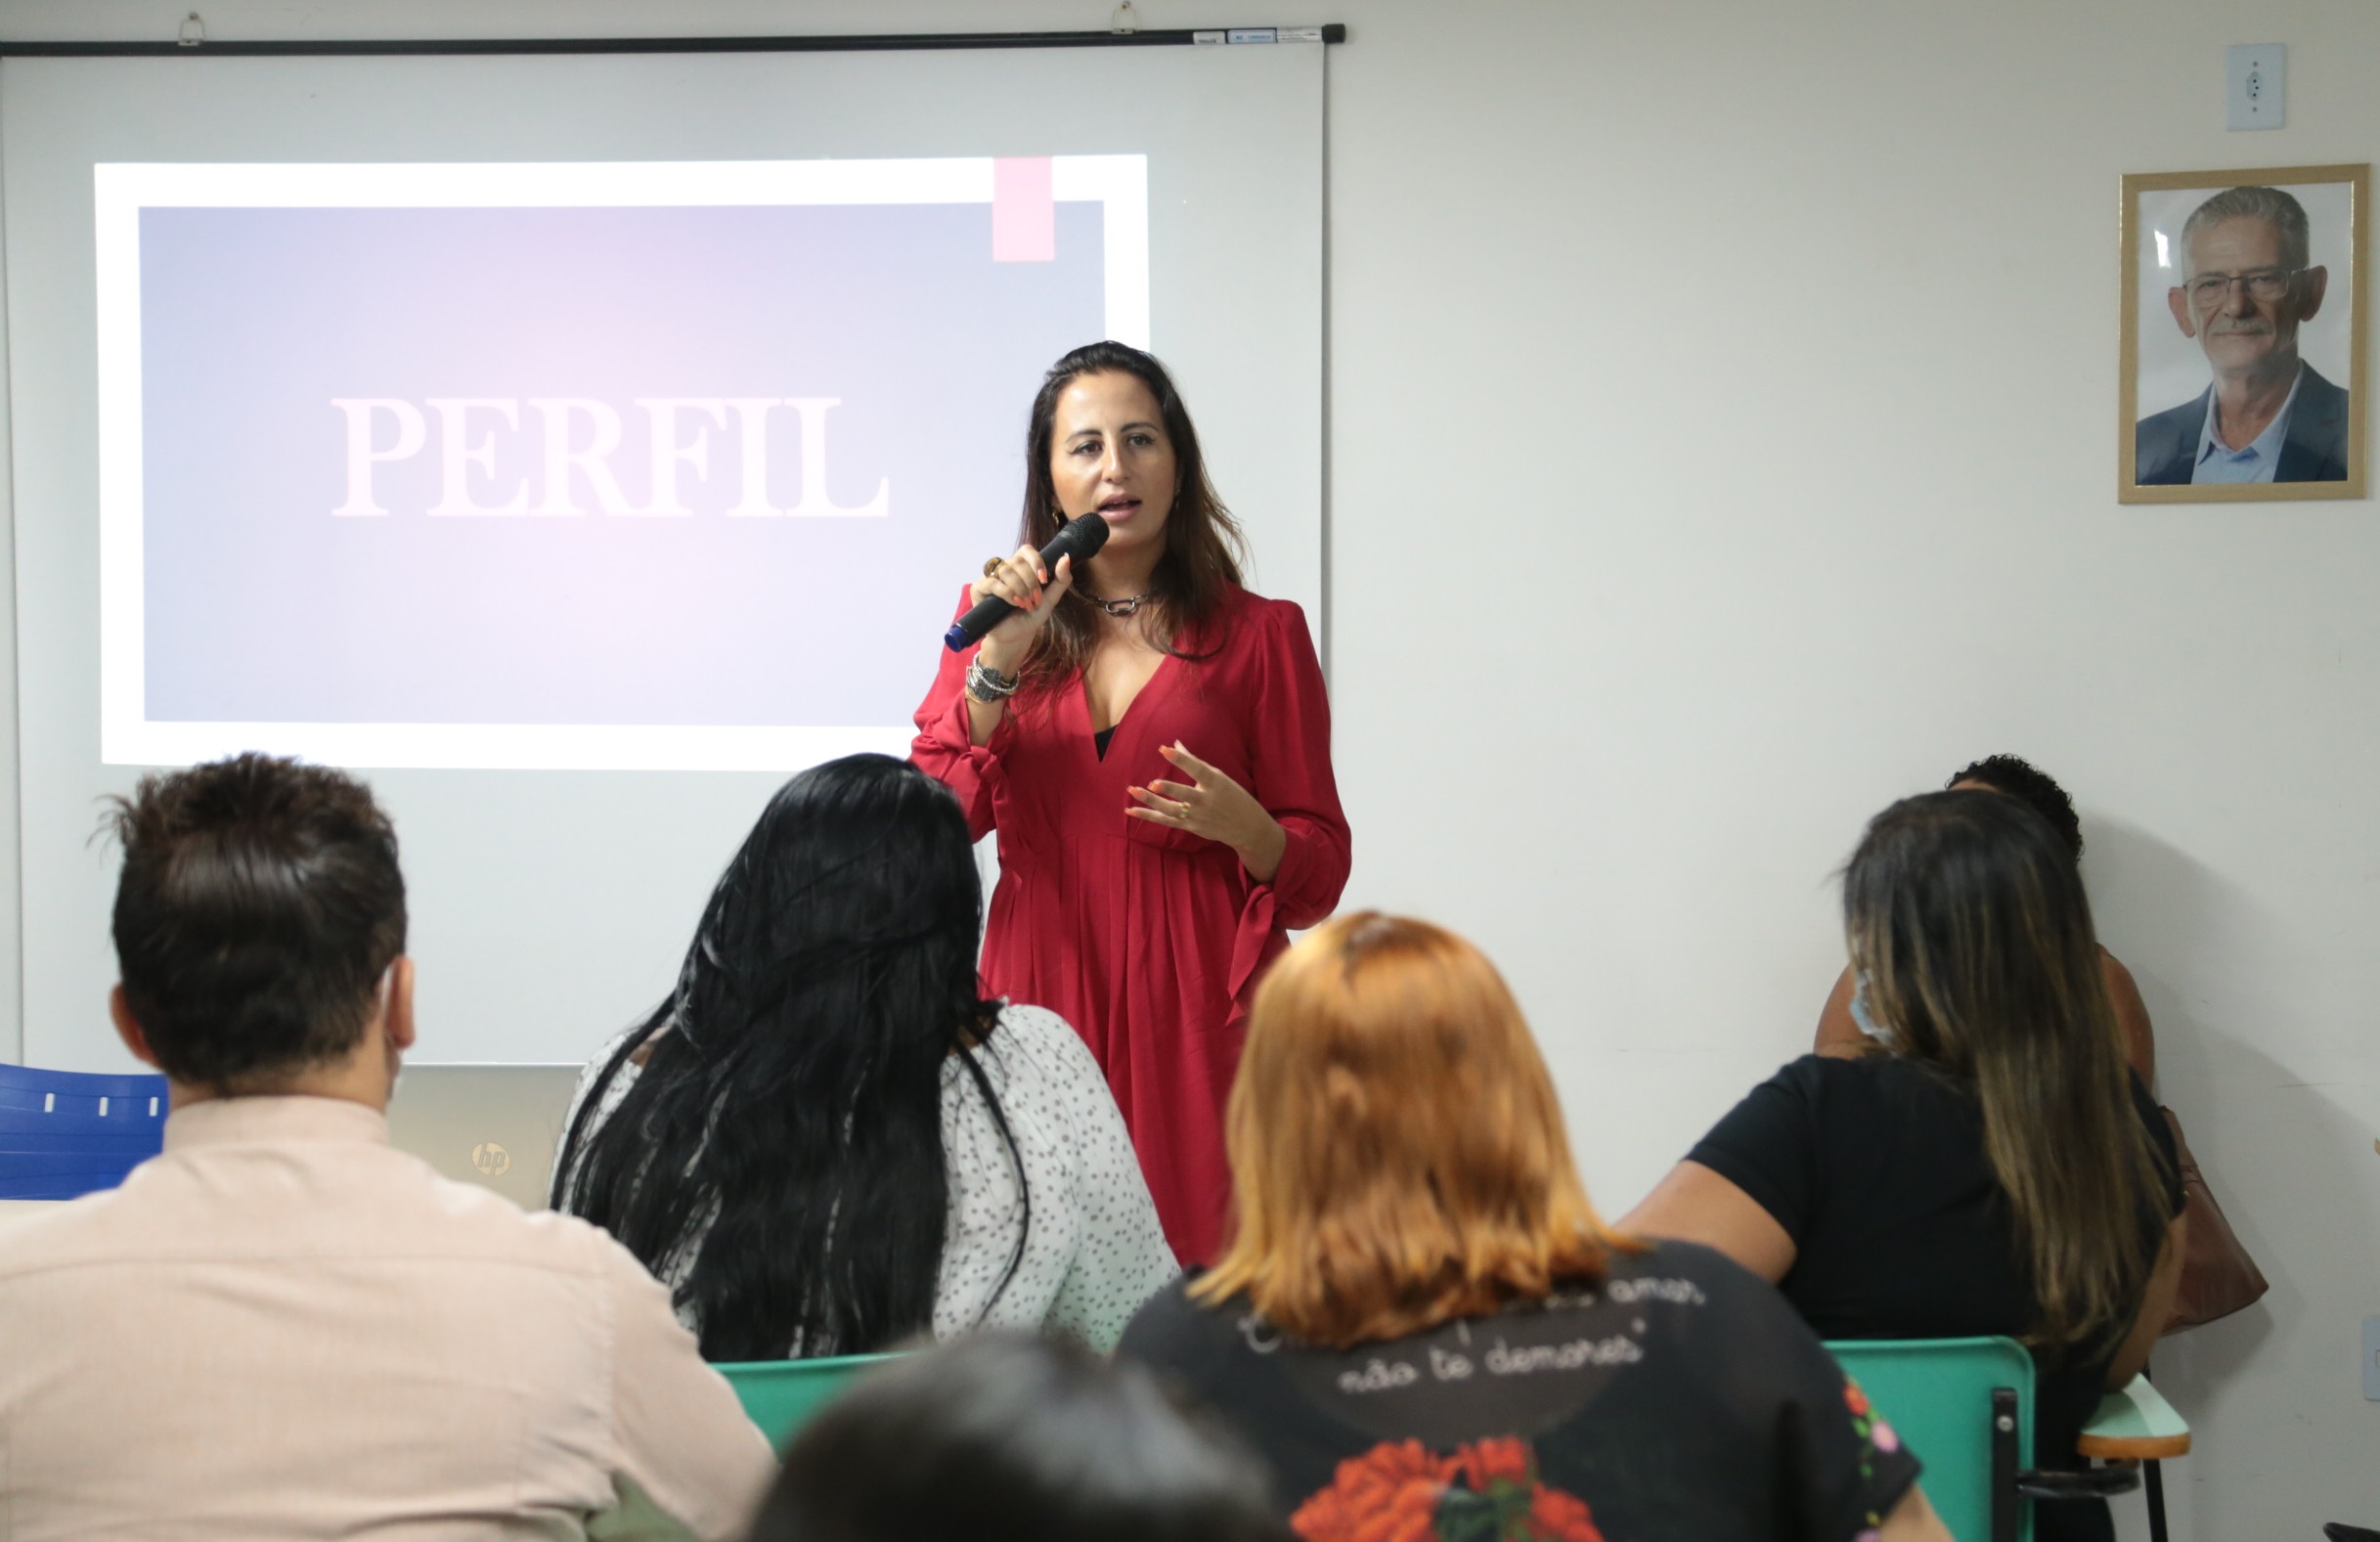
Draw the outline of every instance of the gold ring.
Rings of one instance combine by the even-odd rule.
[[[987,559],[983,567],[983,576],[987,578],[996,576],[1001,568],[1004,558],[994,556]]]

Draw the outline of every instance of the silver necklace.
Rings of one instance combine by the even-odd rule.
[[[1104,598],[1086,591],[1077,591],[1110,617],[1122,619],[1131,617],[1147,602],[1156,596],[1154,591],[1126,597],[1114,599]]]

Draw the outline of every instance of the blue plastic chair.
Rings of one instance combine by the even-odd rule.
[[[166,1079],[158,1076],[110,1076],[53,1071],[0,1064],[0,1199],[63,1200],[117,1186],[132,1168],[160,1152],[167,1105]]]

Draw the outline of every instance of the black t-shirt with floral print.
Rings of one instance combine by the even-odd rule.
[[[1149,1301],[1128,1327],[1117,1353],[1151,1364],[1236,1429],[1271,1464],[1279,1506],[1304,1542],[1848,1542],[1872,1535],[1917,1476],[1918,1466],[1788,1304],[1768,1286],[1711,1250],[1665,1242],[1638,1255],[1616,1255],[1605,1283],[1403,1339],[1340,1352],[1291,1342],[1238,1300],[1202,1308],[1178,1282]]]

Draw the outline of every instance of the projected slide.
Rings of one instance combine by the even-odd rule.
[[[252,747],[363,767],[786,770],[861,747],[901,751],[960,582],[1015,535],[1025,411],[1042,370],[1066,349],[1102,336],[1149,344],[1146,164],[1141,155],[1028,159],[465,165],[99,165],[96,169],[101,410],[103,759],[113,764],[179,763]]]

